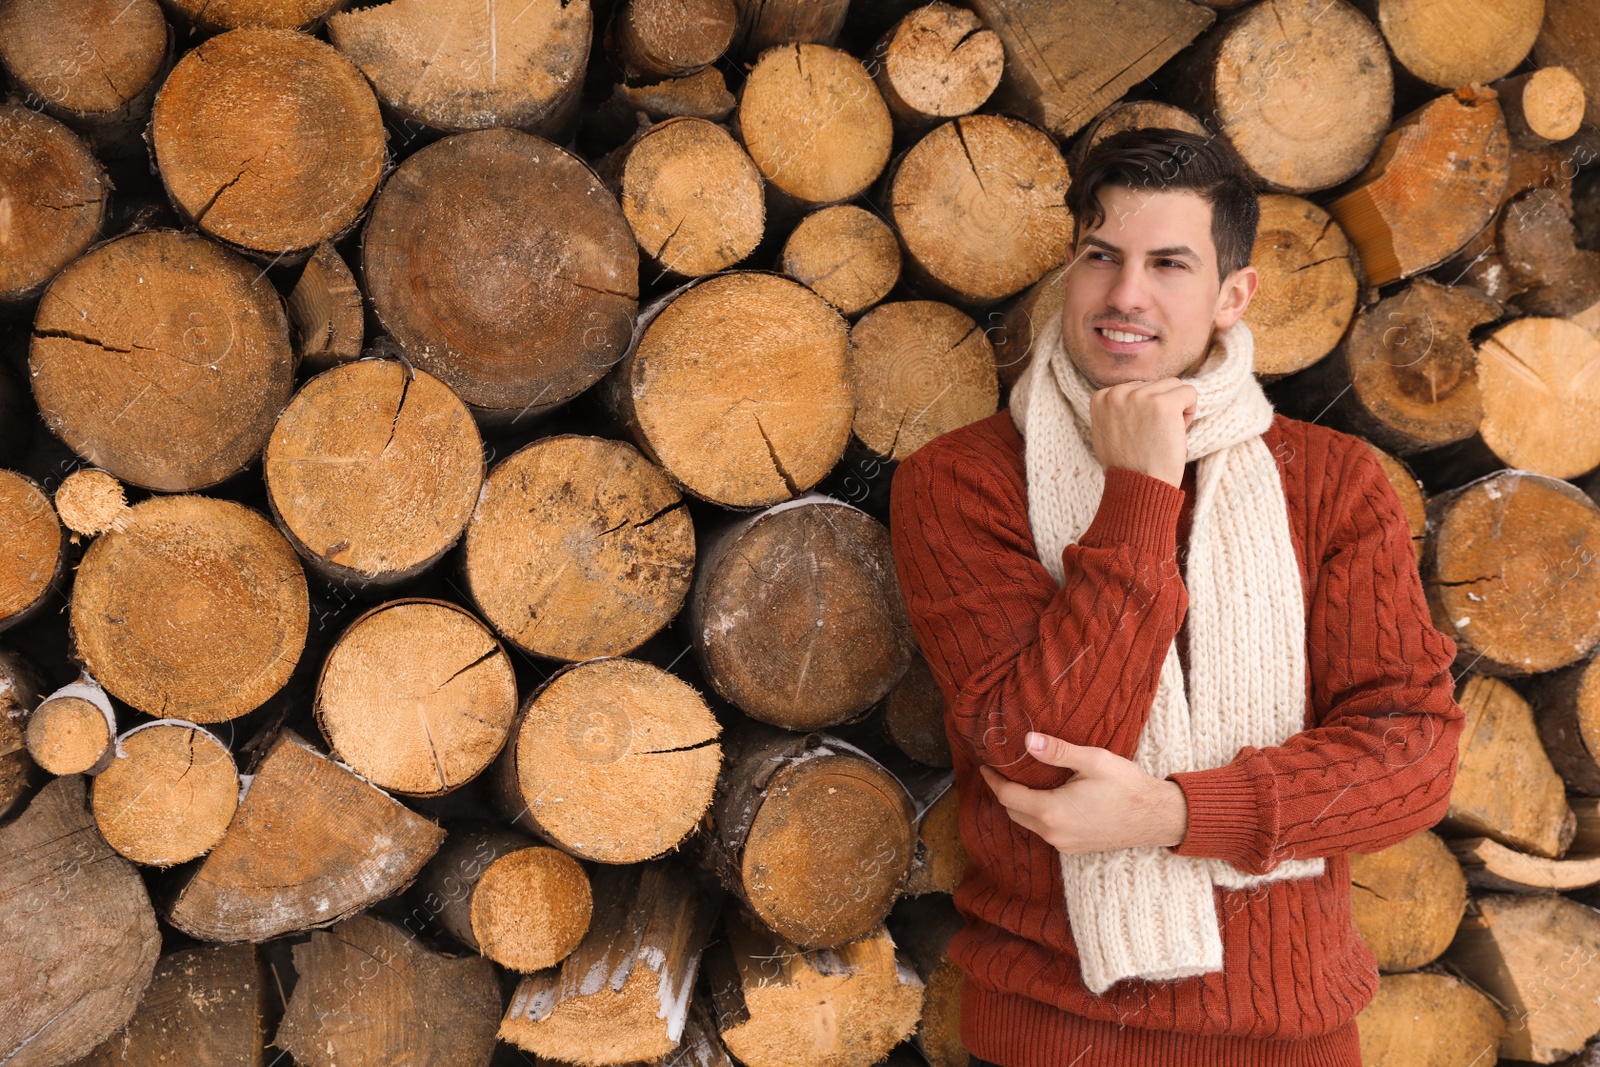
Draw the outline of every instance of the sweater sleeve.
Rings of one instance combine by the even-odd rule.
[[[1034,729],[1079,744],[1108,748],[1131,758],[1154,700],[1160,665],[1187,610],[1187,595],[1176,564],[1176,526],[1185,492],[1169,483],[1130,469],[1110,467],[1096,515],[1079,540],[1063,550],[1064,583],[1059,586],[1038,557],[1027,516],[1025,484],[972,449],[936,448],[921,450],[899,464],[891,486],[890,527],[895,566],[916,639],[945,697],[947,733],[1005,776],[1033,788],[1051,788],[1067,780],[1071,772],[1038,762],[1025,751],[1025,734]]]
[[[1224,767],[1168,775],[1183,789],[1190,810],[1187,835],[1172,851],[1181,855],[1222,858],[1247,873],[1264,874],[1284,859],[1376,852],[1435,825],[1446,811],[1455,774],[1463,714],[1455,699],[1451,667],[1457,646],[1433,626],[1415,560],[1408,524],[1399,497],[1368,448],[1352,448],[1339,479],[1343,504],[1309,601],[1307,650],[1316,725],[1271,748],[1245,747]]]

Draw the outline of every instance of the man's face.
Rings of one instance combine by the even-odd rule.
[[[1066,352],[1091,384],[1101,388],[1129,381],[1188,376],[1197,371],[1209,348],[1213,330],[1227,328],[1242,315],[1259,282],[1254,267],[1242,268],[1220,284],[1216,250],[1211,234],[1211,206],[1196,193],[1187,190],[1151,192],[1107,185],[1097,192],[1107,216],[1097,229],[1083,233],[1064,276],[1063,339]]]

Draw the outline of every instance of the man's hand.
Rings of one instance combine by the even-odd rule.
[[[1181,843],[1187,830],[1187,802],[1178,784],[1151,776],[1133,762],[1103,748],[1074,745],[1036,732],[1027,736],[1029,753],[1043,764],[1075,770],[1073,778],[1051,790],[1035,790],[1010,781],[988,766],[979,767],[984,779],[1017,824],[1037,834],[1061,853],[1072,854],[1141,846],[1173,846]]]
[[[1096,390],[1090,398],[1091,434],[1096,454],[1103,467],[1119,466],[1144,473],[1179,487],[1187,460],[1186,432],[1195,415],[1198,398],[1197,389],[1174,376],[1150,381],[1130,381]]]

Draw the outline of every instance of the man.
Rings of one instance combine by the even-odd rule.
[[[1400,500],[1372,452],[1359,438],[1274,413],[1253,375],[1253,339],[1241,319],[1259,283],[1249,260],[1259,216],[1256,194],[1225,144],[1174,130],[1145,128],[1109,136],[1088,155],[1067,196],[1077,227],[1059,315],[1038,324],[1032,359],[1004,411],[935,439],[900,464],[892,484],[890,522],[897,571],[916,635],[944,696],[970,865],[954,899],[966,922],[949,951],[964,973],[962,1040],[981,1063],[1012,1067],[1359,1065],[1355,1016],[1377,991],[1376,960],[1351,923],[1349,852],[1376,852],[1435,824],[1447,809],[1463,715],[1453,698],[1454,643],[1431,625]]]

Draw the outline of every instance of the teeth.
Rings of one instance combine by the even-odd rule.
[[[1130,343],[1142,341],[1149,339],[1146,335],[1131,333],[1104,328],[1101,328],[1101,333],[1111,339],[1119,342]]]

